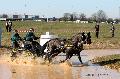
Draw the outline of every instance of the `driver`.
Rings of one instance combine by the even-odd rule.
[[[30,28],[28,33],[26,35],[25,40],[28,41],[32,42],[34,40],[38,39],[40,37],[36,37],[34,33],[34,29],[32,28]]]
[[[13,48],[19,48],[19,46],[18,41],[23,39],[19,36],[19,35],[17,30],[14,30],[14,33],[11,38]]]

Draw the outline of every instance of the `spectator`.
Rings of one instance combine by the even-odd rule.
[[[98,22],[95,26],[95,30],[96,34],[95,36],[98,38],[99,34],[99,26]]]
[[[9,24],[7,20],[6,23],[6,31],[9,32]]]
[[[8,26],[9,24],[9,32],[11,32],[12,28],[12,23],[9,19]]]
[[[111,29],[112,37],[114,37],[114,32],[115,30],[114,23],[111,23],[112,27],[111,25]]]

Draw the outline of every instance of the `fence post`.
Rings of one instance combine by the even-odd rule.
[[[1,44],[2,32],[2,28],[0,26],[0,46],[1,48]]]

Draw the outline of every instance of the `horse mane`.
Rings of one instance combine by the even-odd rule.
[[[71,39],[75,37],[76,36],[81,34],[82,36],[82,33],[80,32],[76,34],[71,37]]]

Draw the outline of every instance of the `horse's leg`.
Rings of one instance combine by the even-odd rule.
[[[34,55],[35,53],[38,57],[41,56],[41,47],[39,43],[35,41],[32,42],[32,47],[34,51]]]
[[[60,62],[64,62],[72,57],[74,55],[71,53],[66,53],[66,59]]]
[[[52,51],[47,52],[45,59],[46,61],[46,58],[49,62],[49,64],[52,60],[54,53],[53,54],[54,50],[50,50]]]
[[[44,61],[49,60],[49,57],[50,55],[48,51],[47,53],[45,53]]]
[[[73,55],[72,51],[69,55],[69,59],[68,57],[69,60]]]
[[[76,54],[78,55],[78,58],[81,63],[82,64],[83,64],[80,54],[81,53]]]
[[[65,60],[64,60],[59,61],[62,63],[66,61],[68,58],[69,60],[69,55],[70,54],[66,53],[66,57]]]

